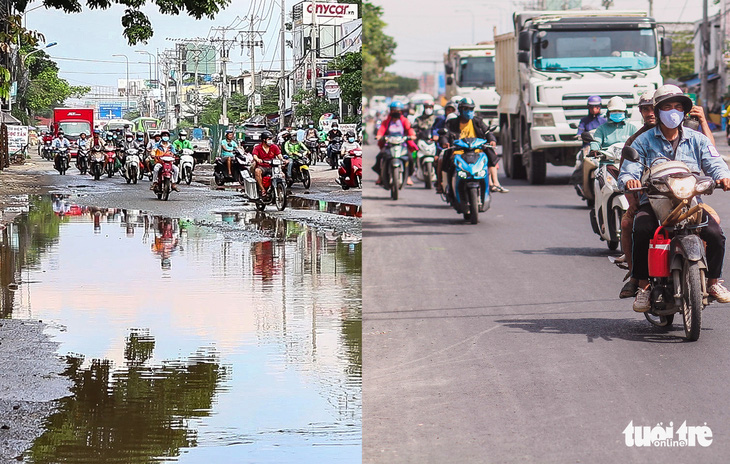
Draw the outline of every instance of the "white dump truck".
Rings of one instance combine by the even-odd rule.
[[[545,183],[547,162],[559,166],[573,166],[581,143],[577,130],[580,119],[587,115],[587,99],[593,95],[600,95],[604,102],[614,96],[620,96],[626,101],[630,120],[640,128],[642,124],[637,105],[640,95],[661,85],[660,65],[661,57],[671,54],[671,40],[657,37],[656,22],[643,11],[540,11],[515,13],[513,17],[515,32],[496,36],[496,89],[501,97],[498,109],[504,167],[508,176],[516,179],[525,178],[532,184]]]
[[[446,79],[446,99],[457,95],[473,99],[476,105],[475,112],[489,124],[496,124],[497,118],[497,106],[499,102],[499,96],[495,87],[495,65],[494,61],[495,49],[493,42],[487,42],[474,45],[451,46],[444,56],[444,60]]]

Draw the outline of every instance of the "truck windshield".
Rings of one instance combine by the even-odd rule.
[[[612,70],[616,71],[649,69],[657,66],[657,49],[654,29],[583,31],[569,30],[540,31],[534,35],[534,66],[537,70],[550,71],[591,71]]]
[[[458,78],[458,86],[463,87],[488,86],[494,86],[495,82],[494,57],[479,56],[477,57],[464,57],[460,59]]]
[[[63,122],[59,123],[59,129],[63,131],[66,136],[76,137],[80,135],[81,132],[85,132],[87,135],[90,134],[90,126],[88,122],[82,121],[74,121],[72,122]]]

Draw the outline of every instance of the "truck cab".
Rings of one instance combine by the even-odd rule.
[[[450,99],[454,96],[468,97],[474,100],[476,114],[484,119],[487,124],[496,124],[497,116],[497,108],[500,98],[495,86],[495,47],[493,43],[482,43],[474,45],[465,45],[450,47],[444,58],[444,62],[446,77],[446,98]]]
[[[543,11],[516,13],[514,17],[515,32],[496,36],[498,73],[496,79],[501,99],[498,111],[502,133],[503,157],[508,177],[526,178],[533,184],[544,183],[547,163],[572,167],[581,142],[578,137],[577,128],[581,118],[587,115],[587,99],[593,95],[601,96],[605,104],[610,97],[619,96],[625,99],[629,113],[627,120],[640,128],[643,124],[637,106],[640,94],[661,87],[660,58],[670,53],[671,42],[657,38],[655,21],[641,11]]]

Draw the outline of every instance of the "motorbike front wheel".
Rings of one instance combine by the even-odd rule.
[[[701,318],[703,306],[703,297],[701,281],[702,275],[697,262],[685,262],[683,270],[682,281],[682,310],[684,322],[685,336],[688,341],[697,341],[700,335],[701,325]]]
[[[391,173],[391,179],[390,183],[391,191],[391,200],[398,200],[399,190],[399,181],[400,173],[398,167],[393,167]]]
[[[432,188],[433,172],[433,167],[431,162],[426,162],[423,166],[423,174],[424,178],[425,188],[429,190]]]
[[[135,166],[134,166],[130,168],[129,172],[129,176],[134,184],[137,184],[138,178],[138,168]]]
[[[311,177],[308,170],[302,170],[301,174],[302,178],[302,182],[305,189],[309,189],[311,185]]]
[[[169,198],[170,193],[171,189],[171,179],[168,178],[164,180],[162,187],[162,199],[166,202]]]
[[[478,224],[479,200],[479,193],[477,188],[469,188],[469,217],[471,224]]]
[[[189,166],[185,168],[185,181],[187,185],[191,185],[190,184],[192,181],[192,170]]]
[[[282,182],[278,182],[273,186],[274,194],[274,199],[276,207],[279,211],[283,211],[286,207],[287,199],[286,190]]]

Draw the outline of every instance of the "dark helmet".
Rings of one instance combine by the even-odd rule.
[[[286,131],[282,134],[282,138],[285,140],[287,140],[291,138],[291,133],[287,131]]]
[[[273,139],[273,135],[270,131],[266,130],[261,133],[260,139],[263,141],[269,139]]]
[[[348,136],[346,137],[355,137],[355,135],[354,131],[350,130],[351,131],[348,131],[346,135]]]

